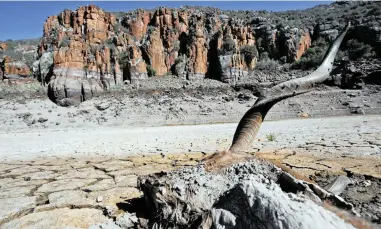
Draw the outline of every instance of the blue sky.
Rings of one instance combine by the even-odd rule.
[[[280,11],[298,9],[306,9],[317,5],[331,3],[327,1],[290,1],[276,2],[272,1],[262,2],[254,1],[256,2],[220,1],[139,1],[119,2],[105,1],[69,1],[65,2],[61,1],[27,2],[4,2],[0,1],[0,40],[13,39],[20,39],[37,38],[42,36],[43,24],[48,16],[57,14],[65,9],[75,10],[80,6],[92,4],[97,5],[107,11],[126,11],[141,8],[151,9],[158,6],[177,7],[184,5],[213,6],[221,9],[242,10],[257,10]]]

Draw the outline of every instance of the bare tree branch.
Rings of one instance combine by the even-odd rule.
[[[234,136],[232,144],[229,151],[232,153],[236,153],[244,151],[254,140],[265,117],[268,112],[276,103],[285,99],[291,97],[308,92],[314,89],[315,86],[322,83],[328,79],[332,70],[335,57],[344,38],[350,26],[350,22],[349,21],[345,28],[332,44],[327,53],[321,65],[313,72],[305,77],[294,79],[281,83],[270,88],[266,91],[264,91],[263,95],[258,98],[255,103],[245,114],[239,123]]]

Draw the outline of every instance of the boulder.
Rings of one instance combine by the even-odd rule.
[[[23,62],[19,60],[14,60],[8,56],[5,56],[2,60],[0,64],[1,71],[2,75],[2,79],[18,79],[22,78],[29,77],[31,76],[31,72],[29,67]]]

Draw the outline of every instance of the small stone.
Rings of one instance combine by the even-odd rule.
[[[97,202],[103,202],[103,196],[98,196],[97,198]]]
[[[135,213],[128,213],[128,212],[116,218],[116,224],[123,228],[133,228],[138,222],[138,218],[137,218]]]
[[[103,111],[109,108],[110,107],[110,103],[104,102],[103,103],[97,104],[95,106],[98,110]]]
[[[48,119],[43,117],[40,117],[37,121],[40,123],[44,123],[44,122],[48,121]]]
[[[364,187],[368,187],[371,186],[371,181],[370,180],[366,180],[362,182],[364,183],[362,184]]]

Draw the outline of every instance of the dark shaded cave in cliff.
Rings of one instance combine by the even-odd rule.
[[[207,70],[206,77],[207,78],[218,80],[220,80],[221,76],[221,72],[220,67],[221,69],[218,59],[218,38],[219,34],[217,32],[213,37],[209,43],[209,48],[207,54],[208,66]]]

